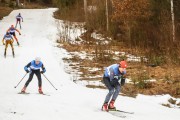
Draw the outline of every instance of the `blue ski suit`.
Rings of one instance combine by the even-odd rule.
[[[119,94],[121,86],[122,85],[125,83],[125,78],[123,77],[126,73],[126,71],[122,72],[122,74],[119,70],[119,66],[120,68],[119,64],[114,64],[106,68],[104,73],[103,80],[104,84],[105,84],[109,91],[109,92],[106,97],[104,103],[109,103],[110,99],[113,100],[114,102],[117,98]],[[112,96],[112,99],[111,98]]]
[[[42,85],[41,73],[43,73],[47,72],[46,71],[46,70],[42,62],[41,62],[38,64],[35,63],[35,60],[32,61],[24,67],[24,69],[27,73],[30,72],[29,78],[25,84],[25,87],[27,87],[32,80],[35,73],[36,77],[37,75],[38,81],[38,86],[41,87]],[[40,73],[40,69],[42,69],[42,70]]]

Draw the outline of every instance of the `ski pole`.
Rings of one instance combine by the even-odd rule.
[[[14,88],[18,87],[18,86],[26,76],[28,74],[26,73],[22,79],[20,81]]]
[[[43,73],[43,75],[53,87],[56,89],[54,90],[59,90],[56,88],[55,87],[50,81],[51,80],[48,80],[48,79]]]

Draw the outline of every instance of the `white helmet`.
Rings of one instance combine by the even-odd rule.
[[[41,58],[40,57],[36,57],[35,60],[36,61],[41,61]]]

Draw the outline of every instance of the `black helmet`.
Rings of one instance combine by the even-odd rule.
[[[7,32],[6,31],[6,35],[9,35],[11,33]]]

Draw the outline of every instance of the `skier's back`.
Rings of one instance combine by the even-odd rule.
[[[21,19],[23,23],[23,16],[22,18],[21,13],[19,13],[16,17],[16,26],[15,27],[16,29],[18,22],[20,26],[20,30],[22,28],[21,25]]]

